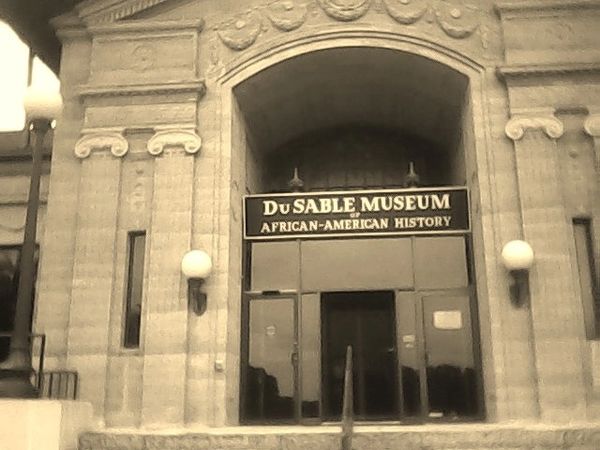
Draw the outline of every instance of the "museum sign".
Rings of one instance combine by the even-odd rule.
[[[307,193],[250,195],[244,196],[244,239],[280,239],[358,236],[452,233],[462,233],[470,231],[468,190],[464,187],[450,188],[352,191]]]

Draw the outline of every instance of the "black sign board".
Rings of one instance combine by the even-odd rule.
[[[249,195],[244,197],[244,239],[282,239],[357,236],[376,236],[410,234],[463,233],[470,230],[468,200],[468,190],[463,187],[455,188],[433,188],[305,193]]]

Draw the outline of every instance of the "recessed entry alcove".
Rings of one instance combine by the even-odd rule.
[[[465,128],[470,125],[465,103],[468,81],[466,76],[442,64],[421,56],[386,49],[361,47],[321,50],[302,55],[267,68],[237,86],[234,92],[246,130],[246,189],[252,193],[285,191],[296,166],[307,190],[367,188],[403,186],[409,160],[413,162],[424,186],[465,185]]]
[[[483,401],[472,248],[469,232],[422,235],[312,237],[246,240],[244,247],[241,322],[239,414],[241,423],[292,423],[336,421],[340,419],[345,353],[348,344],[354,349],[354,409],[357,420],[413,422],[481,420]],[[286,194],[295,171],[304,183],[302,189],[312,194],[396,190],[408,187],[439,188],[466,186],[473,143],[468,78],[454,69],[425,57],[383,48],[347,47],[312,52],[277,63],[253,75],[234,88],[232,172],[245,194]],[[410,166],[418,176],[409,175]]]

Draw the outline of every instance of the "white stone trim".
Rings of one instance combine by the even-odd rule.
[[[115,131],[107,131],[103,132],[95,132],[83,135],[77,142],[74,149],[75,156],[81,159],[87,158],[94,151],[105,149],[110,149],[111,154],[116,157],[122,157],[129,151],[129,144],[121,132]]]
[[[170,130],[162,130],[156,131],[154,135],[150,138],[147,144],[147,150],[151,155],[156,156],[160,155],[168,147],[182,147],[187,154],[196,154],[201,149],[202,140],[195,131],[183,129],[172,129]]]
[[[589,116],[585,119],[584,124],[584,129],[587,134],[595,138],[600,138],[600,107],[597,111],[591,112]]]
[[[521,140],[527,130],[540,129],[551,139],[558,139],[563,135],[564,131],[563,123],[559,119],[554,116],[554,110],[534,110],[526,112],[515,113],[508,122],[505,127],[505,132],[508,137],[513,140]]]

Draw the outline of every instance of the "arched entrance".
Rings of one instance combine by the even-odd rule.
[[[416,230],[386,235],[293,235],[245,239],[241,318],[240,421],[246,423],[324,421],[337,420],[341,411],[342,352],[349,343],[355,350],[355,411],[360,420],[445,421],[470,420],[483,417],[483,397],[471,226],[465,229],[423,233]],[[403,195],[422,191],[405,191],[406,187],[425,189],[467,188],[474,169],[474,149],[469,77],[429,58],[382,48],[349,46],[310,52],[266,68],[236,85],[232,92],[239,128],[232,130],[234,151],[241,160],[239,192],[247,194],[281,194],[299,185],[294,173],[302,179],[302,189],[310,195],[377,192]]]

